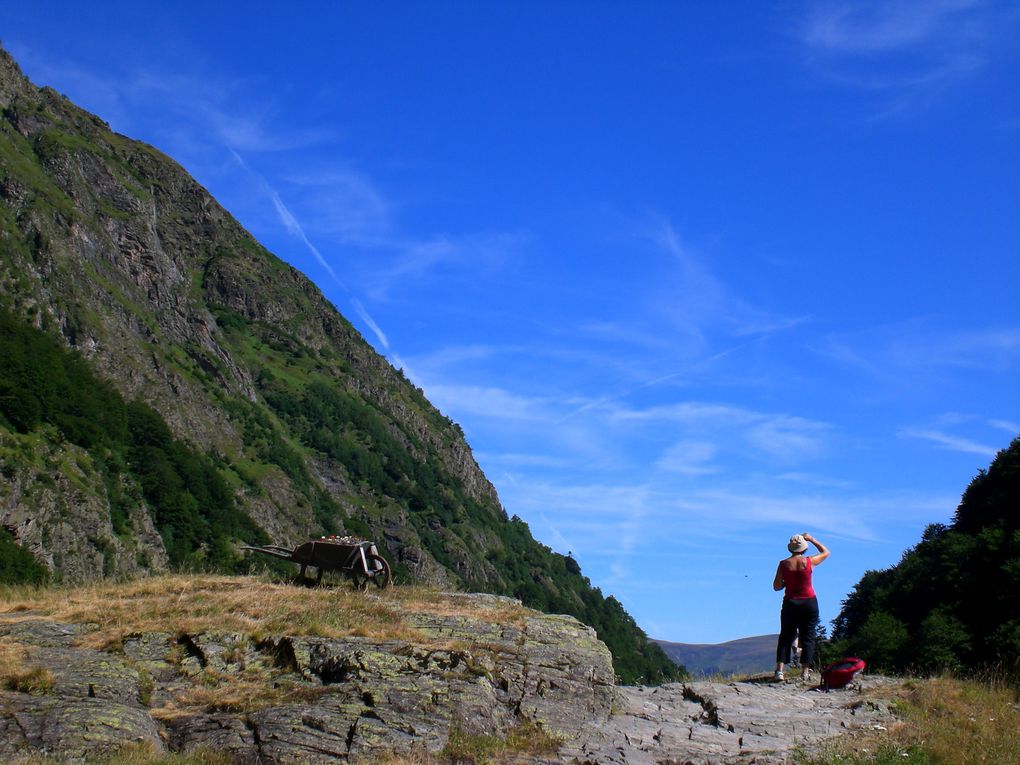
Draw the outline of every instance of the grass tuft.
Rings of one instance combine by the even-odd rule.
[[[49,693],[55,685],[55,679],[52,673],[45,667],[34,666],[20,670],[11,671],[4,679],[4,685],[9,690],[39,696]]]
[[[102,755],[88,758],[89,765],[230,765],[233,761],[226,753],[203,749],[198,749],[185,753],[157,752],[150,743],[127,745]],[[7,761],[11,765],[62,765],[68,761],[63,758],[57,758],[41,754],[27,754]]]
[[[544,731],[532,723],[522,723],[512,729],[504,736],[467,734],[457,729],[451,729],[447,744],[439,754],[440,762],[451,762],[460,765],[489,765],[495,762],[502,762],[514,755],[538,756],[552,754],[556,752],[562,744],[562,740]]]

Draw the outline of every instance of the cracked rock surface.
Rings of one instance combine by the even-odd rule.
[[[825,693],[792,683],[742,682],[727,683],[691,682],[654,687],[618,687],[614,713],[608,721],[590,726],[560,752],[561,760],[580,764],[633,765],[752,763],[763,765],[787,763],[794,747],[810,749],[822,741],[856,729],[871,728],[888,722],[892,716],[887,704],[862,700],[858,689],[851,688]],[[865,689],[896,685],[897,681],[879,677],[865,677],[859,682]]]

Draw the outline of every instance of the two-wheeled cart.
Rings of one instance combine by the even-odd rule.
[[[321,583],[324,572],[341,572],[347,574],[357,588],[364,589],[370,582],[383,589],[391,582],[391,572],[389,564],[378,552],[376,545],[372,542],[351,537],[328,536],[303,543],[292,549],[278,545],[267,545],[259,547],[247,546],[242,548],[300,564],[299,578],[304,581],[308,566],[317,569],[316,584]]]

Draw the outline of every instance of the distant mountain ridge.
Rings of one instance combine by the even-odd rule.
[[[778,635],[772,634],[744,638],[717,644],[689,644],[658,640],[654,640],[674,662],[685,667],[692,675],[738,675],[758,673],[769,670],[774,666],[776,646]]]
[[[373,538],[393,565],[397,579],[510,595],[539,610],[572,614],[596,629],[613,652],[616,670],[625,681],[653,682],[677,671],[613,597],[604,597],[580,572],[576,562],[535,541],[523,520],[508,516],[457,426],[372,348],[307,278],[265,249],[174,161],[148,145],[126,138],[52,89],[33,86],[6,52],[0,49],[0,310],[26,332],[11,330],[0,381],[0,547],[14,545],[59,580],[78,581],[179,567],[233,569],[245,566],[238,543],[263,538],[288,545],[331,531]],[[32,336],[45,335],[86,363],[87,371]],[[19,564],[11,576],[37,577],[39,570]]]

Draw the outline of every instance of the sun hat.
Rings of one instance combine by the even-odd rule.
[[[805,551],[808,547],[808,543],[801,534],[795,534],[790,539],[788,546],[788,550],[793,553],[800,553]]]

